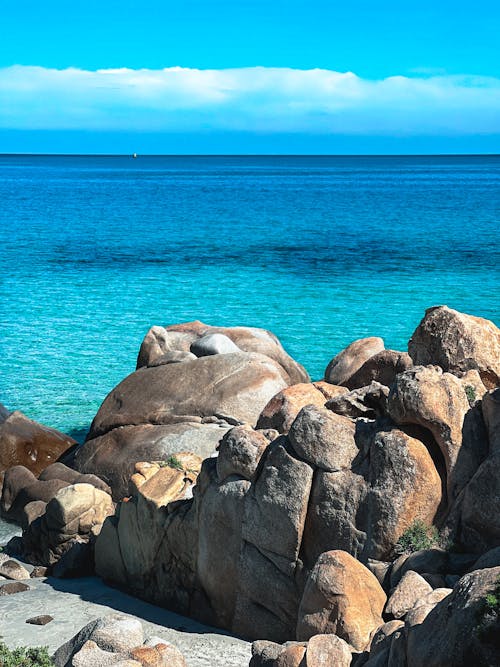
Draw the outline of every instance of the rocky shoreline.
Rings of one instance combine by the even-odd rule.
[[[408,352],[386,350],[380,337],[357,340],[330,360],[322,381],[313,382],[270,332],[245,327],[223,328],[196,322],[150,329],[141,346],[136,369],[106,397],[82,446],[16,413],[0,412],[0,474],[4,474],[0,515],[22,526],[22,536],[11,540],[0,563],[0,575],[12,580],[24,579],[15,559],[41,567],[58,580],[93,575],[138,598],[254,642],[250,666],[339,666],[496,665],[500,663],[500,331],[493,323],[443,307],[429,308],[408,344]],[[88,631],[73,654],[55,653],[56,665],[115,664],[174,664],[171,649],[155,647],[155,660],[137,644],[114,653]],[[206,664],[184,651],[188,665],[221,664],[212,654]],[[8,596],[10,609],[28,592]],[[243,648],[239,665],[249,664]]]

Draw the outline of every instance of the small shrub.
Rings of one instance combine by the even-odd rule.
[[[439,545],[439,536],[436,528],[427,526],[420,520],[415,520],[413,524],[407,528],[398,540],[394,548],[394,553],[396,556],[409,555],[414,552],[435,547]]]
[[[175,455],[170,455],[166,460],[159,463],[160,467],[168,467],[176,469],[181,471],[183,470],[183,466],[181,462]]]
[[[467,398],[470,406],[472,407],[474,404],[476,400],[476,391],[474,387],[470,385],[466,385],[464,389]]]
[[[496,581],[496,585],[494,591],[486,595],[485,600],[485,609],[486,613],[491,614],[500,614],[500,576]]]
[[[47,647],[43,647],[31,648],[23,647],[10,650],[3,642],[0,642],[0,667],[54,667],[54,664],[48,653]]]

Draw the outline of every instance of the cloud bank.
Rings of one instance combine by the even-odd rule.
[[[259,67],[212,70],[203,70],[175,67],[158,70],[106,69],[90,71],[73,68],[61,70],[32,66],[15,66],[0,68],[0,129],[58,129],[183,132],[228,131],[362,135],[373,134],[408,136],[436,134],[443,135],[493,134],[500,132],[500,79],[480,76],[393,76],[378,80],[363,79],[351,72],[344,73],[321,69],[306,70]]]

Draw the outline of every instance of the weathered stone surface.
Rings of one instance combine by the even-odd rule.
[[[210,356],[210,355],[234,353],[241,351],[240,349],[230,338],[223,334],[218,333],[204,335],[193,342],[190,347],[190,351],[197,357]]]
[[[302,408],[307,405],[314,405],[318,407],[323,407],[327,399],[325,395],[317,385],[313,383],[301,383],[290,386],[284,389],[274,396],[264,408],[259,417],[257,424],[257,428],[274,428],[280,433],[287,433],[294,420]],[[331,388],[335,390],[335,394],[346,393],[347,389],[330,385]]]
[[[0,585],[0,596],[10,595],[16,593],[25,592],[31,588],[26,584],[18,581],[13,582],[15,581]]]
[[[405,622],[408,627],[422,623],[430,612],[437,604],[447,597],[453,592],[451,588],[442,587],[434,589],[424,597],[417,601],[410,611],[408,611],[405,617]]]
[[[350,468],[359,451],[355,441],[355,424],[348,418],[337,415],[322,407],[308,405],[301,410],[291,426],[289,434],[289,440],[295,453],[310,464],[330,472]]]
[[[120,659],[126,658],[131,650],[143,644],[144,640],[142,625],[137,619],[116,613],[92,621],[83,628],[73,637],[56,651],[54,655],[54,661],[57,667],[69,667],[77,654],[87,642],[91,642],[101,650],[114,654],[123,654]],[[96,650],[93,645],[91,650]],[[94,664],[90,662],[85,664]]]
[[[391,594],[387,602],[385,613],[391,615],[396,619],[401,619],[415,606],[419,603],[423,603],[424,599],[434,589],[417,573],[411,570],[406,572],[397,586]]]
[[[151,328],[143,342],[140,349],[137,368],[148,365],[158,356],[172,350],[188,351],[193,343],[200,338],[212,334],[222,334],[231,340],[240,350],[262,354],[277,362],[283,368],[290,378],[289,385],[308,381],[309,377],[303,367],[292,359],[284,350],[280,342],[276,336],[267,330],[250,327],[214,327],[198,321],[185,323],[169,326],[165,328],[156,326]]]
[[[398,375],[389,395],[388,406],[390,416],[399,425],[416,424],[427,429],[431,432],[443,455],[446,468],[448,497],[450,503],[459,493],[474,474],[486,454],[486,443],[464,441],[463,436],[465,419],[470,407],[462,382],[451,373],[444,373],[437,367],[416,367]]]
[[[136,495],[139,488],[142,496],[159,507],[164,506],[171,502],[192,497],[192,489],[195,483],[202,464],[202,458],[188,452],[179,452],[165,464],[139,462],[135,467],[136,471],[130,480],[131,495]]]
[[[500,388],[485,394],[482,398],[482,413],[488,432],[489,450],[492,455],[500,452]]]
[[[216,424],[204,424],[193,422],[184,422],[160,426],[148,424],[117,428],[104,435],[88,441],[78,452],[75,458],[75,467],[82,472],[94,472],[106,480],[113,491],[113,499],[118,500],[129,494],[129,478],[134,472],[136,463],[143,461],[159,461],[166,460],[180,451],[190,451],[202,458],[210,456],[215,450],[220,439],[230,427],[227,423],[223,429]]]
[[[335,667],[348,667],[351,665],[352,657],[351,651],[347,643],[342,639],[334,634],[319,634],[310,638],[307,645],[306,656],[306,663],[307,667],[330,667],[335,664]]]
[[[83,483],[90,484],[96,488],[101,490],[111,495],[111,488],[100,478],[93,474],[83,474],[75,470],[60,462],[57,462],[44,469],[38,477],[39,481],[61,480],[70,484]]]
[[[76,484],[62,488],[47,505],[45,513],[38,519],[31,524],[23,534],[23,549],[27,557],[33,562],[47,566],[55,564],[65,554],[74,548],[71,558],[71,567],[74,567],[74,558],[81,554],[82,547],[77,546],[83,542],[87,542],[91,533],[101,526],[105,518],[114,513],[114,507],[110,495],[88,484]]]
[[[32,617],[26,620],[26,623],[29,624],[34,625],[43,626],[49,623],[53,620],[53,617],[49,615],[40,615],[38,616]]]
[[[440,504],[442,496],[441,481],[425,444],[397,429],[387,431],[375,432],[360,464],[352,470],[345,470],[334,473],[318,471],[315,476],[308,511],[302,551],[306,566],[311,567],[322,552],[334,549],[342,549],[365,562],[369,558],[383,560],[389,557],[395,544],[403,532],[417,519],[431,525]]]
[[[262,455],[270,443],[263,431],[257,431],[246,425],[235,427],[227,432],[222,438],[218,446],[219,453],[217,460],[217,472],[219,480],[222,481],[232,475],[237,475],[251,481],[255,474],[259,462]]]
[[[4,481],[0,503],[0,509],[1,515],[9,520],[22,523],[23,519],[23,514],[25,506],[33,502],[40,501],[47,503],[54,497],[59,490],[69,485],[66,481],[55,479],[44,481],[39,481],[28,469],[23,466],[15,466],[8,469],[5,473]]]
[[[195,354],[188,352],[177,350],[173,350],[154,358],[148,365],[148,367],[154,367],[172,363],[181,363],[187,361],[191,361],[197,358]]]
[[[12,466],[23,465],[36,475],[49,465],[54,462],[68,449],[76,444],[75,440],[60,432],[31,420],[18,410],[9,414],[0,423],[0,474]]]
[[[382,613],[386,600],[386,595],[375,577],[361,563],[344,551],[329,551],[320,556],[307,581],[300,605],[297,627],[297,639],[301,640],[308,639],[317,634],[336,634],[358,650],[364,649],[368,642],[372,631],[383,623]]]
[[[374,381],[388,387],[390,387],[398,373],[408,370],[413,364],[412,360],[407,353],[390,350],[382,350],[368,359],[344,384],[351,390],[363,387],[369,385]]]
[[[325,371],[325,380],[330,383],[336,385],[345,385],[348,380],[357,372],[370,357],[384,350],[384,343],[382,339],[377,337],[372,337],[357,340],[353,342],[333,358],[329,363]]]
[[[137,647],[130,652],[130,656],[144,667],[187,667],[187,664],[181,652],[171,643],[163,641],[154,646],[149,646]]]
[[[409,628],[407,643],[407,654],[408,664],[412,667],[436,667],[452,663],[456,667],[469,667],[473,665],[497,665],[500,652],[500,615],[489,613],[486,603],[486,596],[494,591],[500,575],[500,568],[491,568],[476,571],[461,578],[451,594],[438,603],[422,622]]]
[[[377,382],[373,382],[369,385],[359,389],[355,389],[345,394],[337,396],[327,401],[325,407],[335,413],[355,419],[361,417],[369,419],[374,419],[384,416],[387,411],[387,398],[389,394],[389,389]]]
[[[444,575],[448,573],[462,575],[466,573],[475,562],[475,556],[472,554],[458,553],[453,553],[441,548],[436,547],[429,549],[416,551],[406,557],[401,564],[396,567],[393,566],[391,576],[391,587],[395,587],[407,571],[412,570],[422,575],[427,574],[433,574]]]
[[[306,647],[298,643],[287,643],[275,662],[276,667],[303,667],[306,651]]]
[[[487,551],[487,552],[480,556],[471,568],[471,570],[475,570],[494,567],[500,567],[500,546]]]
[[[485,385],[490,389],[500,384],[500,331],[491,321],[459,312],[444,306],[427,309],[423,319],[413,334],[408,345],[409,354],[416,365],[437,364],[444,370],[459,375],[471,369],[477,369]]]
[[[13,560],[6,560],[0,564],[0,575],[8,579],[17,580],[22,581],[30,578],[29,572],[19,563]]]
[[[400,620],[392,620],[385,623],[374,631],[372,634],[369,646],[369,651],[370,659],[372,659],[378,654],[390,647],[391,640],[390,639],[394,633],[400,630],[404,627],[405,623]]]
[[[258,640],[253,642],[252,647],[252,658],[249,664],[249,667],[275,667],[275,661],[279,656],[283,650],[283,647],[277,643],[265,640]]]
[[[461,519],[460,540],[471,552],[480,553],[500,545],[500,514],[499,510],[500,484],[499,468],[500,464],[500,451],[485,459],[465,489],[461,506]]]

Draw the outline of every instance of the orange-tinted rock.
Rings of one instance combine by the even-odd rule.
[[[307,667],[343,667],[348,667],[351,665],[352,655],[350,648],[346,642],[335,634],[319,634],[312,637],[307,644],[306,657],[306,663]]]
[[[68,449],[76,444],[75,440],[60,432],[31,420],[19,411],[15,411],[7,416],[5,420],[0,422],[0,473],[12,466],[23,465],[36,475],[49,465],[54,462]]]
[[[287,433],[291,425],[298,414],[303,407],[311,404],[322,408],[327,400],[321,391],[312,383],[302,383],[287,387],[274,396],[264,408],[257,422],[257,428],[274,428],[280,433]]]
[[[374,381],[379,383],[388,387],[392,384],[397,374],[410,368],[413,364],[412,360],[407,353],[390,350],[382,350],[368,359],[344,384],[351,390],[369,385]]]
[[[500,385],[500,330],[491,321],[462,313],[444,306],[427,309],[424,317],[410,339],[408,346],[409,354],[416,365],[437,364],[445,371],[460,375],[470,369],[477,369],[483,382],[488,389]]]
[[[370,357],[384,350],[384,343],[382,339],[377,337],[370,337],[368,338],[360,339],[353,342],[333,358],[328,365],[325,371],[325,380],[330,383],[336,385],[345,385],[348,380],[357,372]]]
[[[336,634],[357,649],[362,650],[368,644],[371,633],[383,623],[382,614],[386,600],[386,595],[374,575],[358,561],[345,551],[330,551],[321,555],[308,578],[300,604],[297,627],[297,639],[306,640],[318,634]]]

